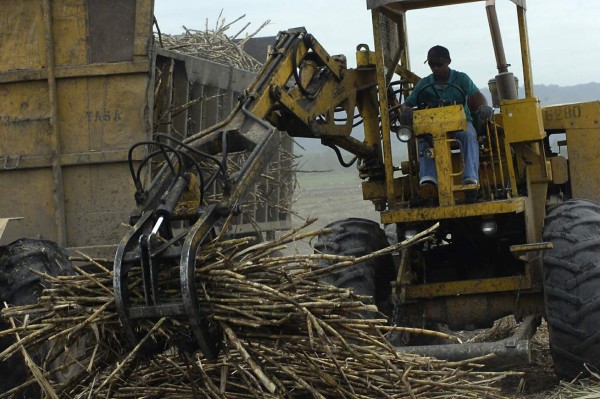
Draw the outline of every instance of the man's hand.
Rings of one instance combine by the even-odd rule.
[[[479,117],[479,121],[483,123],[485,122],[489,122],[493,117],[494,116],[494,112],[493,108],[487,105],[482,105],[477,109],[477,113]]]
[[[412,126],[413,118],[413,109],[409,107],[403,110],[400,116],[400,121],[403,126]]]

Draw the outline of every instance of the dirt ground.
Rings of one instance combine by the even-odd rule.
[[[379,214],[374,211],[370,202],[362,200],[362,193],[356,171],[352,170],[348,173],[338,172],[316,173],[302,173],[298,175],[300,187],[297,191],[295,203],[293,207],[294,211],[305,217],[317,217],[318,221],[308,229],[315,230],[336,220],[348,217],[359,217],[379,221]],[[511,367],[510,370],[524,373],[522,377],[510,377],[501,382],[502,391],[508,398],[521,398],[538,399],[552,397],[556,398],[579,397],[562,393],[559,383],[553,372],[553,364],[549,349],[547,328],[543,322],[532,341],[532,364]],[[311,253],[312,249],[309,243],[297,243],[289,247],[289,251],[300,253]],[[498,329],[504,328],[506,335],[502,336],[503,331],[495,331],[498,339],[507,337],[511,328],[501,325]],[[302,219],[296,217],[292,219],[296,226],[302,224]],[[509,323],[514,329],[514,322],[502,320],[496,323]]]
[[[510,377],[501,384],[503,390],[509,397],[522,398],[539,399],[546,398],[558,392],[560,382],[554,373],[553,366],[553,361],[550,352],[548,340],[548,333],[546,324],[543,321],[531,342],[532,352],[532,363],[527,365],[516,366],[509,368],[513,371],[517,371],[525,373],[522,377]],[[508,318],[500,321],[501,322],[508,320],[510,325],[515,322],[512,319]]]

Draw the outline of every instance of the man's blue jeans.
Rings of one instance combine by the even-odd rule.
[[[477,134],[472,122],[467,122],[467,131],[456,132],[453,137],[461,143],[461,149],[465,163],[463,177],[462,179],[463,183],[468,179],[472,179],[478,182],[479,150]],[[427,149],[428,145],[425,138],[419,138],[418,148],[420,169],[419,172],[420,182],[429,181],[434,182],[437,186],[437,174],[434,159],[423,156],[423,151]]]

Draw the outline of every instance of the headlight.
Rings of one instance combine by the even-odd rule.
[[[489,236],[494,235],[497,231],[497,225],[495,221],[493,220],[486,220],[488,221],[483,221],[481,224],[481,230],[483,234]]]
[[[408,229],[404,231],[404,239],[407,240],[411,239],[419,232],[415,229]]]
[[[396,133],[398,140],[405,143],[411,140],[413,136],[413,132],[411,128],[407,126],[401,126]]]

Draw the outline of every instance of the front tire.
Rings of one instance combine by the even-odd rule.
[[[39,275],[33,272],[44,273],[53,276],[74,274],[73,269],[65,251],[56,244],[50,241],[26,239],[20,239],[8,245],[0,248],[0,303],[18,306],[36,303],[43,290],[47,285]],[[29,375],[29,369],[20,355],[16,354],[0,364],[0,393],[3,393],[25,382]],[[25,397],[39,397],[39,390],[35,384],[19,393]],[[15,342],[11,336],[0,338],[0,353]],[[38,365],[40,360],[44,358],[46,348],[42,348],[38,351],[31,351],[30,353]],[[9,325],[4,319],[0,318],[0,331],[8,329]]]
[[[600,369],[600,291],[600,203],[583,200],[571,200],[555,207],[547,216],[543,236],[544,240],[553,242],[553,249],[544,252],[544,278],[546,317],[548,323],[551,352],[554,360],[555,371],[558,377],[564,379],[571,379],[586,371],[584,364]]]
[[[373,303],[378,307],[379,311],[389,317],[391,313],[391,282],[394,278],[395,273],[392,256],[388,254],[365,261],[337,271],[323,280],[337,287],[351,289],[355,294],[373,297]],[[361,257],[389,246],[384,230],[375,222],[370,220],[357,218],[348,218],[331,223],[325,227],[333,229],[332,233],[319,236],[315,249],[321,253],[337,255]],[[322,266],[328,266],[325,262]]]

